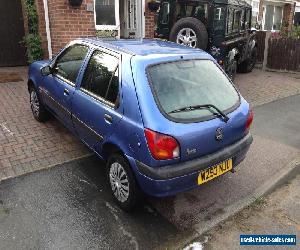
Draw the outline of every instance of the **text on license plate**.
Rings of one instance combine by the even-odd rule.
[[[211,167],[200,172],[198,176],[198,185],[204,184],[205,183],[227,172],[231,170],[232,170],[232,159],[230,159]]]

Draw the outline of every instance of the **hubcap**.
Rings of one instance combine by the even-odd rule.
[[[120,164],[116,162],[112,164],[110,168],[109,176],[111,187],[114,194],[118,201],[123,202],[124,202],[128,199],[129,195],[129,183],[127,175],[124,169],[121,164]]]
[[[30,102],[32,111],[35,117],[36,115],[36,118],[39,114],[39,101],[36,93],[33,89],[33,91],[31,91],[30,98]]]
[[[191,47],[195,48],[197,44],[197,38],[196,34],[194,30],[190,28],[184,28],[180,30],[177,36],[177,43],[180,44]]]

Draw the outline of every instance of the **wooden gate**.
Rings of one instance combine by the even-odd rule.
[[[268,55],[267,62],[267,67],[273,69],[292,71],[296,71],[300,72],[300,39],[286,38],[271,38],[269,41]]]
[[[258,63],[262,63],[264,58],[265,41],[266,33],[267,32],[262,31],[258,31],[256,34],[257,46],[257,61]]]
[[[22,11],[21,0],[0,0],[0,66],[15,66],[26,65],[26,55],[25,57],[26,50],[22,41],[25,33],[24,30],[24,23]]]

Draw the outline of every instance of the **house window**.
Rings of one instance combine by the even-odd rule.
[[[280,30],[282,22],[283,10],[282,6],[267,5],[265,6],[264,25],[264,30]]]
[[[283,12],[283,8],[280,6],[275,6],[274,11],[274,16],[273,29],[276,30],[280,30],[281,26]]]
[[[251,7],[258,9],[259,7],[259,2],[253,2],[253,6]]]
[[[119,25],[119,16],[118,11],[119,7],[118,0],[95,0],[95,19],[96,29],[105,30],[110,30],[117,29]]]
[[[252,11],[252,25],[255,25],[257,23],[258,13],[257,11]]]

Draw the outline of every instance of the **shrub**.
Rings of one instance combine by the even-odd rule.
[[[43,52],[41,46],[41,39],[39,35],[35,34],[29,34],[24,37],[24,41],[26,45],[27,49],[26,55],[27,53],[27,59],[28,63],[31,63],[37,60],[41,60],[43,56]]]
[[[42,45],[38,30],[38,16],[34,0],[23,0],[23,4],[24,4],[28,21],[28,34],[24,37],[23,42],[24,42],[27,49],[27,59],[28,63],[31,63],[37,60],[39,60],[43,58],[43,51],[41,45]]]

